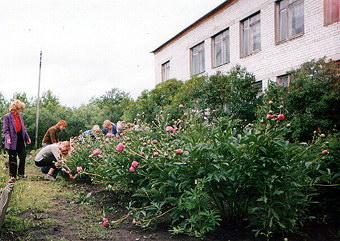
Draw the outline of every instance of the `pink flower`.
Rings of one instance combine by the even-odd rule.
[[[182,149],[179,149],[175,150],[175,152],[178,156],[179,155],[183,154],[183,150]]]
[[[107,133],[106,136],[109,137],[113,136],[113,134],[111,133]]]
[[[105,227],[109,227],[109,223],[108,222],[104,222],[101,224]]]
[[[121,152],[123,151],[125,147],[123,143],[119,143],[116,147],[116,151]]]
[[[76,169],[76,170],[78,173],[83,171],[82,167],[80,166],[79,165]]]
[[[135,169],[132,165],[129,169],[130,172],[134,173],[135,171]]]
[[[165,128],[166,132],[171,132],[175,129],[171,126],[168,126]]]
[[[134,161],[131,163],[131,167],[135,168],[138,167],[139,163],[140,162]]]
[[[172,130],[173,134],[176,134],[177,133],[176,129],[174,129]]]
[[[326,154],[324,155],[329,154],[329,151],[328,150],[324,150],[323,149],[322,154]]]
[[[269,114],[268,114],[266,118],[268,119],[272,119],[274,116],[275,115]]]
[[[183,108],[185,106],[183,104],[179,104],[179,108]]]
[[[153,157],[158,157],[159,155],[159,153],[158,152],[154,152],[153,155]]]
[[[152,141],[153,144],[157,144],[158,142],[159,141],[155,139],[153,140]]]
[[[284,118],[286,117],[282,114],[279,114],[277,117],[277,119],[282,120],[286,119]]]
[[[103,222],[108,222],[108,218],[105,217],[103,218],[102,219]]]
[[[91,145],[87,145],[88,150],[90,147],[91,149]]]
[[[96,149],[91,153],[95,156],[95,155],[99,155],[101,152],[101,150],[100,149]]]

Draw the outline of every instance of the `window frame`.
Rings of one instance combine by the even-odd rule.
[[[279,44],[299,37],[304,35],[305,31],[305,23],[304,0],[277,0],[275,4],[275,36],[276,44]],[[303,23],[303,31],[295,34],[292,33],[293,28],[292,25],[292,12],[295,6],[300,5],[298,4],[302,4],[303,10],[303,20],[302,25]],[[281,39],[281,33],[283,28],[281,26],[281,11],[282,11],[284,10],[286,11],[285,32],[286,34],[285,39]],[[284,9],[280,9],[280,5],[282,1],[286,3],[286,7]]]
[[[244,57],[251,55],[260,51],[261,51],[261,11],[259,11],[255,13],[240,21],[240,54],[241,58]],[[253,47],[253,43],[254,38],[253,31],[254,27],[258,27],[257,26],[259,27],[259,48],[255,49]],[[244,28],[246,22],[247,23],[247,27],[248,45],[248,51],[249,52],[245,53],[245,45],[244,47],[245,41],[245,36],[244,32],[245,26]],[[258,20],[251,22],[249,21],[256,17],[258,16]]]
[[[287,88],[288,87],[289,87],[291,80],[291,74],[282,74],[284,75],[277,76],[276,79],[276,83],[278,86],[282,86]],[[281,79],[285,77],[287,77],[287,85],[285,85],[281,83],[280,84],[280,80],[282,81]]]
[[[211,40],[212,48],[211,46],[212,54],[211,53],[212,60],[212,68],[216,68],[226,64],[230,63],[230,32],[229,28],[228,28],[212,36],[212,42]],[[216,38],[218,37],[221,36],[221,40],[219,41],[221,44],[221,59],[222,57],[221,63],[217,64],[216,47]],[[227,47],[225,43],[225,42],[227,36]]]
[[[203,41],[190,48],[190,70],[191,76],[199,75],[200,74],[205,72],[205,42]],[[200,65],[197,73],[194,73],[194,53],[193,53],[196,48],[198,48],[198,52],[197,53],[199,64],[203,64],[202,65],[201,67]]]
[[[170,60],[167,61],[162,64],[161,65],[161,81],[164,82],[169,79],[170,79]]]
[[[324,0],[324,5],[323,3],[324,11],[324,26],[327,26],[340,21],[340,4],[338,0]],[[336,17],[336,13],[337,11],[337,15]],[[334,13],[334,17],[333,15]]]

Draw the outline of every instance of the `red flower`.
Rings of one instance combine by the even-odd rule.
[[[282,114],[279,114],[277,117],[277,119],[282,120],[286,119],[284,118],[286,117]]]
[[[323,149],[322,154],[326,154],[324,155],[329,154],[329,151],[328,150],[324,150]]]

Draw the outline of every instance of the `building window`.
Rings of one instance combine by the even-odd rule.
[[[201,73],[205,71],[205,65],[204,46],[204,42],[196,46],[191,49],[191,74],[194,75]]]
[[[161,68],[162,74],[162,82],[163,82],[169,79],[170,73],[170,61],[166,61],[168,62],[163,63]]]
[[[261,46],[261,30],[260,13],[258,13],[242,21],[241,22],[241,56],[245,56],[257,50],[260,50]]]
[[[340,1],[338,0],[324,0],[324,25],[329,25],[333,23],[338,22],[340,19]]]
[[[229,29],[228,29],[219,34],[214,37],[213,38],[213,67],[217,67],[219,66],[230,62],[230,44],[229,33]]]
[[[260,81],[256,81],[254,84],[258,90],[258,94],[262,94],[263,92],[263,85],[262,80],[258,80]]]
[[[284,41],[295,37],[300,35],[304,33],[304,4],[303,0],[282,0],[277,3],[278,28],[277,37],[278,41]]]
[[[290,82],[290,75],[281,75],[283,76],[278,76],[277,79],[277,85],[285,87],[288,87]]]

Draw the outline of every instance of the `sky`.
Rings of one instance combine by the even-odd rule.
[[[154,65],[154,57],[151,52],[175,35],[223,2],[225,0],[0,0],[0,93],[8,100],[12,98],[14,93],[24,92],[30,97],[36,97],[38,92],[39,66],[39,55],[42,50],[41,88],[40,93],[50,90],[59,98],[61,104],[71,107],[78,107],[82,104],[87,104],[91,97],[99,97],[114,87],[128,93],[135,100],[144,89],[152,90],[155,86]]]

